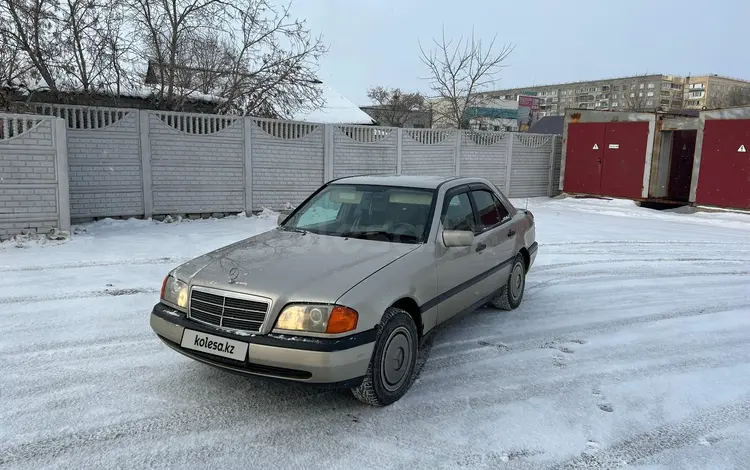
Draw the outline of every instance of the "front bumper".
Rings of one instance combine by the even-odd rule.
[[[340,338],[326,339],[273,334],[245,336],[231,333],[188,319],[185,314],[160,303],[154,307],[150,316],[150,325],[159,338],[168,346],[178,352],[195,360],[232,372],[274,379],[334,387],[349,388],[360,384],[367,371],[374,347],[375,329]],[[244,362],[180,347],[182,337],[186,328],[192,330],[248,343],[250,346]]]

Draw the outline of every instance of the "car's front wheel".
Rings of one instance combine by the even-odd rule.
[[[399,400],[409,389],[414,379],[418,348],[418,332],[413,319],[406,311],[392,307],[387,309],[379,326],[379,330],[372,358],[366,375],[361,385],[352,389],[353,395],[362,402],[374,406],[387,406]]]
[[[497,296],[492,299],[491,304],[494,307],[503,310],[512,310],[518,307],[521,303],[523,299],[525,288],[526,267],[523,256],[519,253],[514,259],[509,277],[507,282],[501,289]]]

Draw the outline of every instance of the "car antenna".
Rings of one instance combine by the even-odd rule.
[[[526,199],[525,211],[529,210],[528,209],[528,196]]]

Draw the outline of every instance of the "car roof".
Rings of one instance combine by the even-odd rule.
[[[451,181],[458,181],[464,179],[459,177],[431,176],[393,175],[365,175],[361,176],[353,176],[341,178],[331,182],[331,184],[346,184],[369,185],[376,185],[402,187],[426,189],[435,189],[444,182]]]

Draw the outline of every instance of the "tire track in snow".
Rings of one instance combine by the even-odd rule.
[[[113,296],[124,296],[144,294],[155,294],[160,292],[160,289],[150,288],[129,288],[117,289],[114,288],[110,289],[104,289],[89,291],[83,291],[34,296],[29,296],[7,297],[0,298],[0,304],[27,303],[32,302],[78,299],[83,299]]]
[[[512,344],[540,344],[557,341],[558,338],[585,338],[591,335],[615,332],[633,325],[638,325],[679,318],[688,318],[750,308],[750,299],[735,303],[723,302],[706,307],[699,306],[697,307],[677,309],[659,314],[651,314],[587,323],[583,325],[574,325],[549,329],[540,329],[533,332],[504,335],[493,335],[479,336],[466,340],[440,342],[436,340],[432,352],[432,356],[425,367],[430,368],[440,356],[434,353],[450,347],[480,342]],[[445,326],[450,329],[450,324]]]
[[[313,421],[329,422],[331,416],[306,416],[306,426],[280,430],[278,426],[265,428],[264,423],[276,423],[284,418],[299,419],[300,411],[319,407],[336,409],[340,415],[340,407],[361,409],[348,394],[301,388],[290,398],[280,399],[278,393],[253,393],[253,399],[243,402],[248,407],[238,407],[237,403],[216,402],[210,405],[195,405],[163,414],[8,446],[0,447],[0,465],[57,458],[73,452],[84,452],[89,448],[126,439],[151,440],[156,435],[178,436],[217,429],[231,429],[242,426],[255,425],[254,441],[274,440],[265,437],[280,436],[287,442],[295,439],[295,434],[308,435]],[[495,408],[530,399],[574,392],[584,385],[610,381],[622,381],[624,375],[636,379],[694,370],[698,368],[714,368],[737,364],[738,360],[750,361],[750,352],[741,347],[736,351],[713,357],[690,357],[667,364],[653,364],[646,366],[583,374],[572,377],[559,377],[536,383],[509,384],[501,389],[470,393],[465,396],[445,395],[445,386],[439,385],[434,391],[439,397],[428,400],[401,402],[398,407],[401,413],[370,414],[370,424],[382,423],[397,429],[399,424],[407,425],[417,416],[453,413],[463,415],[467,406],[473,409]],[[418,394],[423,387],[414,387],[411,393]],[[254,422],[248,423],[250,417]]]
[[[604,264],[609,265],[627,263],[648,263],[677,262],[700,263],[701,265],[720,264],[745,264],[750,263],[750,259],[724,258],[656,258],[650,257],[648,258],[636,258],[610,259],[592,260],[564,263],[556,263],[532,266],[531,273],[547,272],[551,270]]]
[[[34,265],[17,267],[15,266],[0,266],[0,272],[19,272],[40,271],[74,269],[94,267],[121,266],[156,265],[161,264],[182,263],[194,259],[190,257],[162,257],[160,258],[130,259],[114,260],[88,261],[61,263],[46,265]]]
[[[750,394],[746,394],[735,402],[703,411],[687,419],[663,425],[656,428],[593,453],[584,453],[580,456],[562,463],[551,466],[549,470],[602,469],[615,468],[635,464],[639,461],[658,454],[668,450],[679,448],[693,443],[706,434],[714,432],[740,422],[750,420]]]

